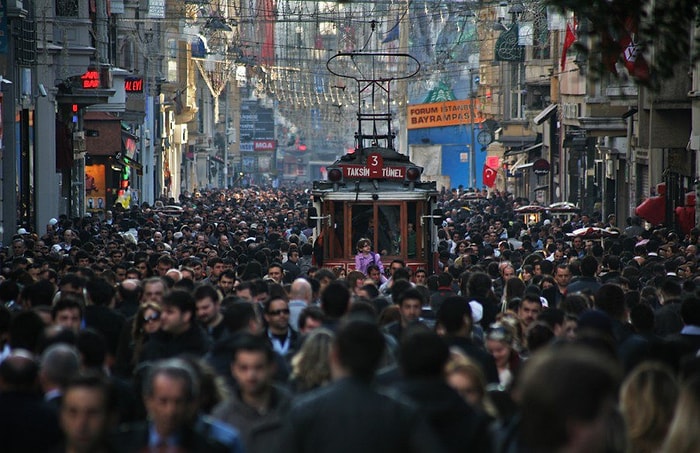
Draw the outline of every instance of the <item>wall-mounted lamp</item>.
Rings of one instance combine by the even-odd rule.
[[[508,12],[508,3],[505,1],[501,1],[498,6],[497,9],[497,17],[499,22],[503,20],[505,20],[507,12]]]

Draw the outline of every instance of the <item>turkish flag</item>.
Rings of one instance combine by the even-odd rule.
[[[561,70],[564,70],[566,65],[567,52],[569,48],[573,45],[576,40],[575,30],[576,24],[574,19],[574,23],[567,23],[567,28],[561,56]]]
[[[621,59],[630,75],[641,80],[648,80],[650,76],[650,69],[648,64],[637,44],[635,43],[635,39],[637,32],[637,20],[630,16],[623,16],[617,20],[622,25],[617,29],[604,32],[601,38],[603,53],[603,63],[612,74],[619,75],[615,66],[616,62]]]
[[[491,168],[484,164],[483,170],[482,177],[484,185],[490,188],[494,186],[497,175],[497,171],[495,169]]]
[[[620,43],[621,54],[624,64],[630,75],[642,80],[647,80],[649,77],[649,66],[634,40],[632,35],[636,35],[637,29],[636,21],[631,17],[627,17],[624,22],[624,26],[625,30],[621,38]]]

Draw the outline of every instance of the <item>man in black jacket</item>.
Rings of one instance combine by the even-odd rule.
[[[437,315],[437,323],[444,330],[446,339],[448,345],[458,347],[469,357],[479,363],[486,378],[489,383],[499,383],[498,372],[493,357],[482,348],[476,345],[472,339],[472,332],[473,320],[471,308],[467,299],[461,296],[451,296],[444,301]]]
[[[374,322],[356,319],[348,322],[339,328],[330,353],[331,372],[335,382],[301,398],[292,408],[287,418],[286,452],[330,452],[339,453],[352,452],[375,453],[442,451],[440,443],[420,413],[413,407],[399,400],[379,392],[372,387],[371,381],[382,358],[385,339]]]
[[[210,340],[204,331],[195,323],[195,313],[196,307],[194,298],[189,292],[182,290],[174,290],[164,296],[162,303],[163,310],[161,315],[162,325],[161,330],[155,333],[151,339],[146,343],[143,354],[143,360],[156,360],[175,357],[180,354],[189,353],[199,356],[203,355],[209,350]]]
[[[399,364],[405,378],[399,385],[399,391],[416,403],[441,441],[444,448],[450,452],[462,452],[467,445],[470,452],[490,452],[490,440],[488,434],[489,419],[485,414],[481,414],[467,404],[458,393],[447,384],[444,377],[444,370],[450,354],[447,343],[435,333],[425,328],[415,326],[406,332],[401,342],[399,357]]]

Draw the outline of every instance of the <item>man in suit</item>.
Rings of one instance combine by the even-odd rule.
[[[377,452],[442,451],[438,439],[416,408],[374,389],[371,383],[384,351],[385,339],[377,325],[368,320],[354,319],[338,328],[329,356],[333,383],[301,398],[288,413],[285,444],[287,452],[359,452],[370,453]]]
[[[121,451],[136,452],[148,449],[152,451],[205,452],[242,452],[242,447],[237,431],[230,426],[212,421],[205,417],[197,417],[200,388],[198,374],[182,359],[169,359],[154,363],[150,369],[143,383],[143,397],[148,417],[148,422],[135,424],[121,429],[114,438],[114,444]]]
[[[11,354],[0,363],[0,427],[1,451],[10,453],[48,451],[61,440],[61,436],[56,411],[49,406],[35,390],[39,373],[39,365],[29,351],[18,349],[14,349]]]

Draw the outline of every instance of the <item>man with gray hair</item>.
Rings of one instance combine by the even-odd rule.
[[[80,357],[76,348],[64,343],[59,343],[51,346],[42,354],[40,361],[39,381],[43,391],[45,401],[58,413],[61,403],[64,388],[69,381],[79,373],[80,367]]]
[[[290,315],[289,324],[294,330],[299,331],[298,321],[300,313],[308,306],[311,304],[313,297],[312,285],[305,278],[296,278],[291,285],[289,305]]]
[[[177,358],[156,362],[149,369],[143,382],[142,392],[148,420],[122,429],[117,433],[115,445],[122,451],[177,451],[242,453],[242,447],[238,432],[232,427],[205,417],[198,416],[200,392],[200,379],[195,370],[184,360]]]

